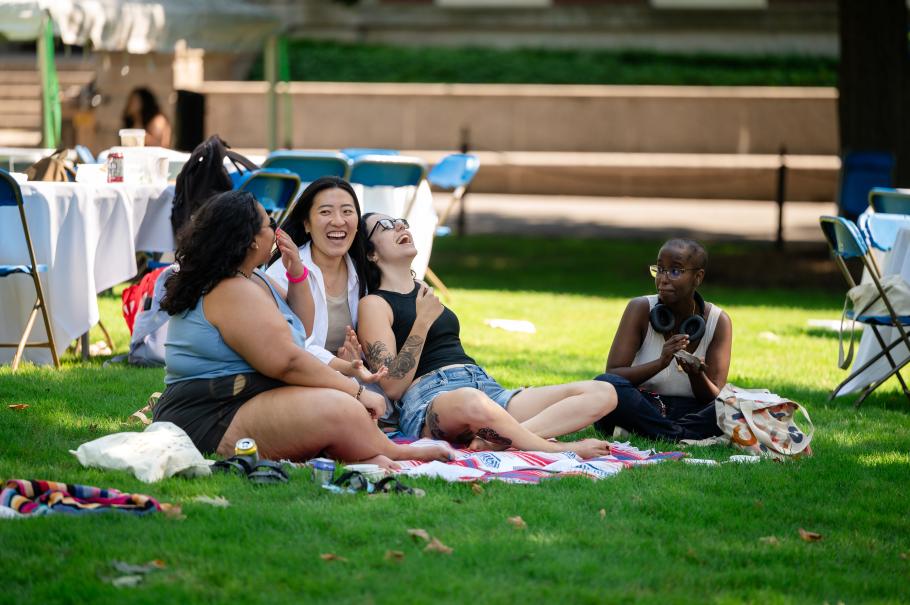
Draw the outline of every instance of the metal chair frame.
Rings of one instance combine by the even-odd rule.
[[[289,180],[293,185],[293,191],[284,206],[280,207],[277,205],[273,209],[266,208],[267,212],[280,224],[284,217],[295,202],[301,191],[301,182],[299,176],[291,171],[284,169],[272,169],[264,168],[252,172],[239,184],[238,189],[248,191],[253,187],[253,183],[258,179],[270,179]]]
[[[37,263],[25,212],[24,203],[20,187],[10,174],[4,170],[0,169],[0,187],[5,184],[8,191],[0,191],[0,206],[9,206],[16,205],[19,211],[21,223],[27,246],[30,265],[6,266],[11,271],[2,277],[7,277],[20,273],[29,275],[32,279],[36,292],[36,300],[33,306],[22,335],[18,343],[0,343],[1,348],[16,348],[11,366],[13,372],[17,370],[25,349],[29,347],[50,349],[55,367],[59,368],[60,364],[47,307],[46,299],[40,279],[39,273],[46,271],[47,267]],[[28,340],[39,310],[43,318],[48,340],[43,342],[29,344]]]

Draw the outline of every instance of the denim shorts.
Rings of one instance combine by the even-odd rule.
[[[504,409],[506,409],[511,398],[523,389],[505,389],[486,373],[484,369],[476,365],[466,364],[432,371],[420,377],[418,381],[411,385],[400,400],[401,405],[399,426],[402,433],[409,438],[420,438],[429,406],[438,395],[461,388],[474,388],[483,392]]]

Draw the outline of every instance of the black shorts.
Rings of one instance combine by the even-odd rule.
[[[235,414],[248,401],[263,392],[288,385],[280,381],[272,379],[258,373],[246,373],[210,379],[185,380],[168,385],[155,406],[153,416],[154,421],[172,422],[186,432],[198,450],[205,454],[216,451]]]

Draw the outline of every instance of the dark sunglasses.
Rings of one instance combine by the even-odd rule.
[[[368,235],[367,240],[371,239],[377,228],[381,226],[384,231],[386,231],[395,229],[397,224],[401,224],[406,229],[410,228],[407,220],[402,218],[396,218],[394,219],[381,219],[376,222]]]

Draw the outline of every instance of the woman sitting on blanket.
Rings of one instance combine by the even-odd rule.
[[[690,439],[698,440],[722,434],[716,423],[713,401],[726,382],[731,358],[732,324],[728,315],[714,304],[704,301],[696,290],[704,281],[708,253],[698,242],[684,239],[672,239],[661,246],[656,264],[649,267],[659,294],[634,298],[629,302],[621,319],[608,356],[606,372],[595,379],[613,384],[617,392],[618,403],[614,411],[595,425],[609,436],[617,426],[645,437],[673,440]]]
[[[170,421],[184,429],[201,452],[230,456],[238,438],[253,437],[263,458],[303,460],[325,450],[331,455],[348,461],[367,460],[388,467],[393,459],[448,459],[450,451],[442,447],[418,448],[393,444],[372,421],[384,412],[384,399],[319,361],[304,349],[305,331],[293,309],[304,309],[311,291],[304,281],[293,282],[287,295],[256,268],[267,260],[276,238],[275,223],[251,194],[241,191],[222,193],[203,205],[179,235],[176,257],[180,269],[168,279],[161,307],[171,315],[166,346],[166,388],[154,410],[154,421]],[[304,272],[294,244],[287,237],[278,242],[287,273],[298,276]],[[374,381],[386,375],[383,367],[371,375],[359,360],[347,363],[346,375]]]
[[[389,368],[379,382],[390,398],[401,402],[400,430],[409,438],[431,437],[469,446],[473,449],[501,449],[506,447],[547,452],[574,451],[585,459],[609,453],[609,445],[603,441],[592,439],[569,443],[551,441],[547,439],[580,430],[610,412],[615,406],[615,392],[610,385],[593,381],[524,389],[504,389],[464,352],[459,336],[460,327],[456,315],[442,304],[428,287],[414,279],[410,267],[417,252],[406,221],[373,213],[365,215],[361,223],[367,251],[366,278],[370,294],[361,300],[358,333],[370,366],[375,369]]]

